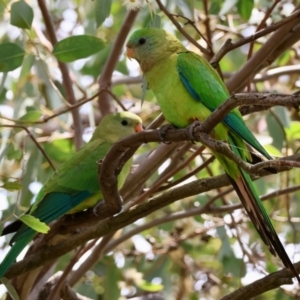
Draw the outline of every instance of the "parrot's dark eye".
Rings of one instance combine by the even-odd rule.
[[[127,126],[128,125],[128,121],[126,120],[122,120],[121,124],[124,126]]]
[[[145,38],[140,38],[138,41],[139,45],[141,45],[145,44],[146,40]]]

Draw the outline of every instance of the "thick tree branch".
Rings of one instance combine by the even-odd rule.
[[[117,189],[117,177],[120,171],[119,166],[122,166],[127,161],[123,159],[123,153],[145,142],[152,142],[160,140],[160,135],[158,130],[152,130],[154,131],[142,132],[122,139],[113,146],[108,153],[105,158],[102,165],[100,174],[101,190],[105,200],[109,203],[117,201],[122,202]],[[259,170],[262,169],[272,167],[279,168],[282,166],[286,168],[300,167],[300,163],[284,160],[267,161],[251,166],[233,154],[233,153],[225,143],[211,139],[208,134],[196,128],[194,131],[194,140],[199,141],[232,160],[247,172],[257,175]],[[190,129],[193,125],[187,129],[175,130],[171,130],[165,134],[165,141],[177,142],[190,140]],[[115,160],[113,164],[111,162]],[[201,127],[202,124],[198,126]]]
[[[166,133],[165,140],[171,142],[187,141],[190,140],[192,134],[195,140],[199,141],[213,149],[222,153],[239,164],[244,169],[248,172],[254,172],[258,171],[233,154],[225,143],[211,139],[208,134],[233,108],[242,104],[245,105],[249,104],[253,105],[268,106],[276,105],[291,106],[300,105],[300,97],[296,95],[264,94],[238,94],[233,96],[216,109],[207,119],[196,128],[193,125],[189,128]],[[161,140],[159,132],[151,131],[153,132],[143,132],[121,140],[111,148],[111,149],[104,160],[101,170],[100,177],[102,192],[106,201],[121,201],[120,196],[116,187],[118,171],[117,166],[121,166],[126,161],[121,162],[117,160],[124,152],[145,142],[151,142]],[[259,167],[273,166],[277,166],[283,162],[273,161],[271,162],[263,162]],[[114,164],[110,163],[114,160]]]
[[[46,246],[38,250],[32,255],[27,257],[22,261],[14,264],[6,274],[5,277],[9,279],[19,275],[25,272],[36,268],[76,248],[91,239],[98,238],[131,224],[137,220],[150,214],[174,202],[190,196],[197,195],[207,191],[225,186],[230,184],[228,177],[224,174],[219,176],[197,180],[180,187],[176,187],[159,195],[154,197],[146,202],[138,205],[130,209],[96,224],[94,226],[81,229],[71,236],[73,238],[68,238],[59,244],[54,246]],[[289,160],[293,160],[300,161],[300,154],[293,157],[288,157]],[[292,278],[293,274],[290,274],[290,278]],[[97,220],[96,215],[94,220]]]
[[[210,190],[218,186],[222,186],[230,183],[225,174],[214,178],[198,180],[188,184],[183,187],[175,188],[161,195],[134,207],[129,210],[107,219],[72,235],[72,237],[65,240],[57,245],[43,247],[34,254],[27,257],[24,260],[13,265],[9,271],[4,276],[9,279],[19,275],[25,272],[36,268],[44,264],[49,261],[69,252],[89,240],[101,237],[113,231],[123,228],[139,219],[176,201],[186,197],[192,193],[197,194]]]
[[[242,299],[245,300],[252,299],[256,296],[260,295],[270,290],[277,288],[282,285],[287,284],[293,284],[292,277],[293,279],[293,274],[289,271],[283,268],[282,270],[275,272],[239,289],[228,295],[222,298],[222,300],[238,300]],[[294,264],[295,268],[299,273],[300,267],[300,261],[299,263]]]

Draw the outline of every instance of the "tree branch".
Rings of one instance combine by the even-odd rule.
[[[282,270],[275,272],[239,289],[228,295],[222,298],[221,300],[238,300],[242,299],[244,300],[253,299],[253,297],[260,295],[270,290],[277,288],[282,285],[287,284],[292,284],[293,280],[292,279],[294,275],[286,269],[282,269]],[[293,264],[298,272],[300,271],[300,262]]]
[[[211,63],[213,66],[216,64],[229,52],[250,42],[257,40],[257,39],[275,31],[280,28],[287,24],[288,24],[293,21],[294,27],[299,21],[300,15],[300,11],[295,11],[291,16],[284,18],[284,19],[273,24],[264,29],[260,30],[256,32],[252,35],[244,38],[239,39],[238,41],[234,42],[233,43],[231,39],[228,39],[217,54],[212,58]]]
[[[208,56],[211,56],[212,53],[211,52],[200,45],[183,29],[177,21],[172,14],[170,14],[166,8],[162,3],[160,0],[156,0],[157,3],[159,7],[167,16],[178,30],[183,36],[197,48],[203,53]]]
[[[265,67],[264,62],[269,61],[269,57],[276,57],[280,54],[277,50],[283,51],[286,47],[282,49],[281,46],[286,44],[290,45],[290,42],[294,43],[300,39],[300,29],[295,32],[294,28],[296,28],[299,23],[300,14],[298,10],[293,14],[295,14],[295,19],[293,19],[289,22],[285,24],[276,31],[262,46],[246,63],[241,70],[235,73],[226,83],[226,84],[230,92],[236,91],[235,92],[242,90],[244,88],[246,81],[253,77],[259,70]],[[299,4],[296,9],[299,10]]]

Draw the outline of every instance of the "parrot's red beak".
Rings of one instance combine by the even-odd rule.
[[[134,52],[133,48],[127,46],[126,54],[129,59],[134,58]]]
[[[135,132],[139,132],[143,131],[143,128],[141,123],[137,123],[139,124],[136,124],[134,128],[135,128]]]

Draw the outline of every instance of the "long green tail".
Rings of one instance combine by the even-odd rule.
[[[62,216],[76,206],[81,203],[92,194],[88,191],[83,191],[74,195],[70,195],[65,193],[55,192],[47,194],[44,198],[39,206],[35,210],[32,215],[39,219],[43,222],[48,223]],[[0,265],[0,279],[4,275],[9,268],[15,261],[17,257],[25,247],[33,238],[37,233],[36,231],[29,227],[24,224],[20,226],[18,220],[16,226],[12,225],[8,230],[4,230],[4,234],[8,233],[15,229],[19,231],[14,236],[10,242],[14,244]]]
[[[275,230],[267,213],[252,181],[250,175],[240,168],[240,172],[241,176],[238,178],[232,178],[229,176],[231,182],[239,197],[249,216],[256,229],[266,245],[274,256],[278,255],[281,260],[286,268],[292,271],[300,284],[300,279],[298,274],[295,268],[287,254]],[[231,149],[235,155],[242,158],[241,154],[238,149],[235,145],[234,141],[229,135],[229,141],[232,146]]]
[[[21,239],[20,239],[13,245],[0,265],[0,278],[4,276],[7,271],[10,267],[15,261],[17,257],[22,251],[28,243],[32,240],[36,233],[34,230],[32,233],[25,236]]]

